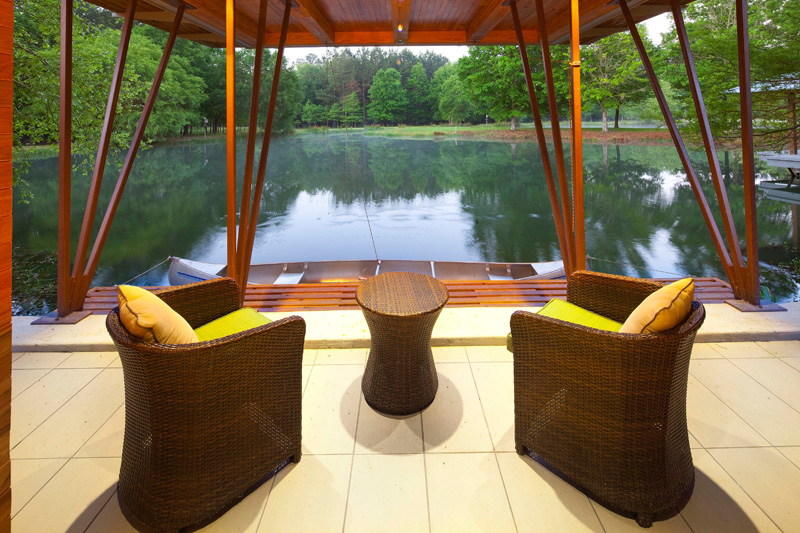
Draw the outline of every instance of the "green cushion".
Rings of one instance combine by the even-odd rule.
[[[543,308],[538,311],[538,314],[549,317],[584,326],[607,331],[618,332],[622,326],[622,324],[563,300],[557,299],[551,299]],[[513,344],[510,332],[507,337],[507,349],[513,353]]]
[[[240,309],[212,321],[194,330],[200,342],[216,339],[255,328],[273,321],[265,317],[252,308],[246,307]]]

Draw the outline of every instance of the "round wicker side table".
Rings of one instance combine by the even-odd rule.
[[[430,344],[433,327],[442,309],[449,299],[447,290],[443,283],[426,275],[404,272],[392,272],[375,276],[364,281],[356,290],[356,299],[362,309],[371,334],[371,347],[362,382],[362,389],[367,403],[375,410],[385,414],[399,416],[412,414],[421,411],[433,402],[438,388],[438,381]]]

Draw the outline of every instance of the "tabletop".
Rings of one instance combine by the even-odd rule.
[[[406,272],[390,272],[371,277],[361,283],[356,292],[356,299],[360,306],[375,313],[396,316],[409,316],[422,314],[434,311],[444,306],[450,297],[443,282],[422,274]]]

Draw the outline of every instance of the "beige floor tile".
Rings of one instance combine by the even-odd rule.
[[[779,528],[786,532],[798,530],[798,515],[797,504],[800,500],[800,470],[778,451],[770,448],[709,449],[712,456],[748,495],[769,517]]]
[[[720,353],[714,350],[711,344],[699,343],[695,343],[693,346],[691,358],[694,359],[714,359],[723,357]]]
[[[312,365],[302,365],[302,385],[303,395],[305,392],[312,370]]]
[[[734,364],[796,410],[800,410],[800,372],[785,363],[783,359],[775,358],[769,359],[745,359],[733,360]]]
[[[398,418],[385,416],[373,410],[366,402],[362,395],[357,428],[355,453],[360,454],[382,453],[386,454],[423,453],[421,416],[418,414],[410,417]]]
[[[101,459],[80,458],[70,460],[28,503],[16,516],[12,522],[12,530],[21,532],[68,531],[84,531],[113,495],[116,489],[120,464],[120,459],[105,458]]]
[[[43,458],[70,457],[75,454],[114,413],[122,404],[124,400],[122,371],[118,369],[106,369],[67,402],[63,406],[11,450],[11,458]]]
[[[513,354],[507,350],[505,346],[468,346],[466,349],[468,358],[471,363],[482,362],[509,362],[513,361]]]
[[[634,519],[624,517],[607,509],[596,502],[592,501],[592,505],[606,532],[622,533],[626,532],[635,533],[641,533],[643,530]],[[649,533],[691,533],[692,529],[688,526],[686,522],[679,514],[667,520],[659,521],[654,522],[652,527],[645,530]]]
[[[800,469],[800,446],[795,447],[783,447],[777,449],[791,461]]]
[[[303,399],[302,411],[303,421],[303,453],[326,454],[353,453],[361,390],[361,378],[363,374],[363,365],[314,365]]]
[[[200,530],[205,533],[227,533],[231,532],[244,533],[251,533],[257,531],[261,522],[265,506],[271,493],[275,478],[273,477],[266,482],[218,519]]]
[[[76,454],[76,457],[121,457],[124,435],[125,413],[125,407],[123,404],[80,449]]]
[[[17,359],[12,362],[12,369],[52,369],[57,367],[74,354],[70,352],[30,352],[22,353]]]
[[[496,451],[514,451],[514,404],[513,375],[513,363],[472,363],[472,369],[473,373],[493,444]]]
[[[789,446],[800,445],[800,412],[795,410],[736,366],[731,361],[715,360],[700,360],[691,362],[690,372],[702,383],[773,445]],[[696,437],[702,442],[704,441],[693,431]]]
[[[769,342],[757,342],[758,345],[776,357],[800,357],[800,341],[773,341]]]
[[[104,533],[108,532],[121,533],[136,533],[137,530],[129,523],[122,513],[119,504],[117,491],[116,490],[86,531],[88,533]]]
[[[78,352],[74,353],[68,358],[60,364],[58,368],[107,368],[113,361],[119,357],[117,351],[113,352]]]
[[[317,354],[317,350],[304,350],[303,354],[302,365],[313,365],[315,361]]]
[[[696,471],[694,491],[689,501],[680,514],[696,532],[743,533],[777,531],[775,525],[758,506],[710,455],[707,450],[692,450],[693,460]]]
[[[792,357],[788,358],[782,358],[782,362],[783,361],[787,364],[798,370],[800,370],[800,357]]]
[[[430,454],[426,456],[426,472],[427,476],[431,532],[436,532],[459,531],[457,532],[480,531],[493,532],[516,531],[508,500],[494,453],[463,453],[459,454]]]
[[[698,440],[690,433],[689,434],[690,449],[698,449],[702,448],[702,446]]]
[[[12,373],[12,398],[16,398],[21,393],[28,389],[32,385],[38,381],[48,373],[50,369],[22,369],[18,370],[12,370],[11,375]]]
[[[368,350],[366,349],[338,349],[328,350],[319,349],[317,353],[314,365],[339,364],[365,364]]]
[[[433,404],[422,412],[423,433],[426,452],[491,452],[493,448],[469,363],[449,363],[437,366],[439,384],[437,394]]]
[[[17,396],[12,402],[11,439],[10,443],[11,449],[35,429],[67,401],[100,373],[101,369],[59,369],[50,372]]]
[[[428,531],[428,509],[426,495],[425,470],[422,453],[413,455],[354,455],[345,522],[344,532],[373,532],[382,531],[415,532]]]
[[[497,453],[497,457],[516,525],[520,532],[582,532],[587,531],[602,532],[603,528],[588,498],[583,494],[528,457],[522,457],[514,453]]]
[[[108,368],[122,368],[121,358],[117,357],[109,364]]]
[[[13,495],[11,503],[11,517],[13,518],[58,471],[66,463],[67,459],[35,459],[31,460],[11,460],[11,486]]]
[[[438,363],[461,362],[468,362],[466,348],[461,346],[456,346],[452,347],[436,347],[432,348],[433,356],[435,362]]]
[[[772,354],[754,342],[731,342],[727,343],[717,343],[711,344],[714,350],[721,354],[724,357],[729,359],[740,358],[755,358],[772,357]]]
[[[20,357],[26,353],[24,352],[12,352],[12,362],[15,361]]]
[[[689,431],[703,447],[709,448],[716,447],[769,446],[769,442],[693,376],[689,375],[687,397],[687,419]]]
[[[352,459],[352,455],[321,455],[313,456],[305,455],[298,464],[288,466],[277,475],[261,520],[260,531],[320,532],[341,532],[344,520]]]

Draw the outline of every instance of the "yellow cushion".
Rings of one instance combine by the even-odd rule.
[[[271,322],[271,320],[263,316],[254,309],[249,307],[245,307],[237,310],[210,322],[194,330],[200,342],[221,338],[230,335],[252,329]]]
[[[120,312],[120,321],[129,333],[145,342],[165,344],[186,344],[198,342],[197,337],[188,323],[185,319],[157,296],[142,288],[128,285],[119,285],[118,290],[118,300]]]
[[[694,283],[692,278],[686,278],[665,286],[648,296],[631,314],[624,323],[619,331],[621,333],[654,333],[666,331],[673,328],[682,322],[690,314],[692,301],[694,294]]]

